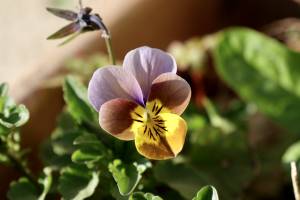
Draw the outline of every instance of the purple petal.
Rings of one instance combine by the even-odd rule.
[[[118,98],[128,99],[137,103],[143,105],[143,97],[141,89],[137,81],[134,76],[123,68],[118,66],[107,66],[99,69],[95,71],[89,83],[88,90],[88,97],[90,102],[97,111],[99,111],[102,104],[110,100]]]
[[[177,68],[176,62],[172,56],[158,49],[147,47],[141,47],[131,51],[127,53],[124,60],[123,67],[127,70],[131,72],[136,78],[142,90],[144,97],[145,101],[148,97],[152,82],[158,76],[163,73],[170,72],[176,74]]]

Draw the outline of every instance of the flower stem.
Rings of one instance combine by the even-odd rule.
[[[298,178],[298,174],[296,164],[296,162],[294,161],[290,163],[291,167],[291,176],[293,187],[294,192],[295,200],[300,200],[300,194],[299,187]]]
[[[112,47],[112,44],[111,35],[108,29],[100,17],[101,16],[95,15],[91,15],[90,18],[90,20],[96,24],[99,28],[101,32],[101,37],[104,38],[108,54],[109,54],[110,61],[114,66],[116,63]]]
[[[104,37],[107,50],[109,57],[110,61],[114,66],[116,63],[116,62],[113,51],[112,46],[112,42],[110,34],[109,34],[105,37]]]

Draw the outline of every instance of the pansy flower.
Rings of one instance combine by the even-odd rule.
[[[161,160],[175,157],[182,149],[184,144],[187,128],[186,122],[180,116],[188,105],[191,95],[191,90],[189,84],[183,79],[176,74],[177,68],[176,62],[172,56],[158,49],[146,47],[141,47],[131,51],[126,55],[122,66],[105,66],[95,71],[89,83],[88,90],[88,94],[89,100],[92,105],[99,113],[99,122],[101,127],[106,131],[115,137],[122,140],[135,140],[135,145],[139,153],[150,159]]]

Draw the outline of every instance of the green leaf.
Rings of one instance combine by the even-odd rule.
[[[89,170],[86,166],[82,165],[72,165],[63,170],[63,171],[59,179],[59,184],[58,189],[62,196],[65,200],[81,200],[90,197],[94,192],[99,182],[99,172],[97,171]]]
[[[76,121],[69,112],[65,111],[64,111],[59,115],[58,120],[57,127],[62,130],[65,131],[72,131],[77,129],[78,125]]]
[[[79,136],[83,133],[82,132],[78,130],[66,131],[64,131],[60,129],[56,129],[51,138],[52,139],[52,143],[53,151],[58,155],[66,155],[64,154],[70,155],[76,150],[75,146],[73,144],[74,140]]]
[[[195,197],[191,200],[219,200],[218,195],[216,189],[212,186],[206,186],[202,188],[201,188],[199,192],[197,193],[196,197]]]
[[[299,161],[300,157],[300,141],[297,142],[293,144],[287,149],[282,158],[282,161],[285,163],[289,163],[293,161]]]
[[[23,105],[18,105],[8,109],[6,109],[7,113],[0,113],[0,125],[8,129],[18,127],[20,127],[26,123],[29,119],[29,112],[25,106]]]
[[[76,163],[83,164],[87,164],[88,166],[92,166],[100,161],[107,156],[108,152],[107,150],[94,134],[85,133],[75,139],[74,144],[79,148],[72,155],[72,161]]]
[[[74,145],[92,145],[103,146],[103,145],[94,134],[86,133],[83,134],[75,139],[74,141]]]
[[[222,166],[218,163],[212,164],[211,163],[206,166],[202,166],[198,168],[188,163],[175,163],[171,161],[163,161],[154,166],[154,175],[157,181],[167,184],[171,188],[177,191],[186,199],[192,199],[199,189],[199,188],[209,184],[212,184],[219,188],[221,194],[221,199],[228,200],[234,199],[234,197],[239,196],[243,188],[243,185],[249,181],[252,176],[251,172],[252,168],[247,165],[243,165],[236,163],[228,167]]]
[[[83,147],[78,150],[75,151],[72,155],[72,161],[76,163],[83,164],[88,164],[88,165],[99,161],[100,160],[104,157],[103,152],[96,147],[91,147],[85,146],[87,147]]]
[[[12,109],[10,116],[7,120],[8,122],[12,124],[16,127],[19,127],[25,124],[29,119],[29,112],[25,106],[24,105],[20,105]]]
[[[67,154],[63,155],[57,155],[53,150],[53,148],[50,140],[46,140],[42,145],[41,148],[41,157],[45,166],[47,166],[54,170],[58,170],[71,164],[72,162],[70,158],[70,155]]]
[[[172,188],[180,192],[181,195],[188,199],[191,199],[201,186],[211,184],[217,187],[222,195],[221,196],[222,199],[234,199],[234,197],[240,195],[243,190],[243,185],[249,182],[253,177],[253,168],[251,164],[252,160],[247,145],[247,135],[240,129],[237,130],[240,132],[233,132],[230,134],[224,134],[224,132],[218,128],[206,124],[200,129],[196,130],[192,130],[189,134],[185,153],[187,162],[179,164],[174,159],[174,163],[170,162],[161,162],[155,166],[154,171],[158,180],[165,183]]]
[[[10,188],[7,194],[7,198],[10,200],[37,200],[39,195],[38,196],[38,192],[34,185],[26,178],[22,177],[16,183],[15,181],[11,183]]]
[[[219,41],[214,51],[214,57],[216,62],[217,70],[220,75],[232,89],[236,91],[242,98],[248,102],[252,102],[256,104],[260,111],[271,117],[292,131],[299,132],[300,126],[299,120],[300,106],[299,102],[300,100],[300,67],[300,54],[289,49],[278,42],[255,31],[245,28],[232,28],[220,33]]]
[[[209,178],[205,173],[201,172],[199,172],[189,166],[181,164],[174,164],[168,161],[160,162],[160,163],[154,167],[154,175],[158,181],[164,182],[165,183],[172,188],[178,191],[181,195],[187,199],[191,199],[196,192],[198,191],[199,187],[205,185],[209,182]]]
[[[0,84],[0,135],[5,135],[12,131],[10,131],[10,129],[17,128],[23,125],[28,121],[29,117],[29,113],[27,109],[24,105],[16,105],[12,99],[11,97],[7,96],[8,91],[8,87],[7,84]]]
[[[145,194],[141,192],[136,192],[132,194],[129,198],[129,200],[164,200],[161,197],[153,195],[154,194],[148,193]]]
[[[112,174],[114,179],[116,182],[118,186],[119,191],[121,195],[128,195],[132,193],[138,184],[142,177],[142,174],[146,169],[151,167],[151,163],[149,161],[143,160],[142,162],[138,163],[136,162],[132,164],[124,164],[121,160],[117,159],[115,160],[109,164],[109,170]]]
[[[64,82],[63,88],[64,94],[64,98],[67,105],[68,110],[72,116],[76,119],[78,123],[80,123],[84,121],[89,123],[92,122],[97,122],[97,115],[90,105],[87,98],[87,90],[85,86],[81,83],[73,76],[67,76]]]
[[[49,168],[45,168],[44,171],[45,176],[38,181],[42,184],[43,190],[41,194],[40,195],[35,185],[30,182],[27,178],[23,177],[18,180],[11,183],[10,188],[7,194],[8,199],[11,200],[45,200],[46,196],[50,190],[52,183],[52,178],[51,171]]]
[[[225,134],[218,128],[213,127],[208,124],[201,129],[191,133],[189,140],[190,140],[191,144],[188,155],[191,159],[192,163],[196,166],[208,166],[212,165],[215,166],[219,166],[223,162],[232,162],[246,165],[251,163],[251,159],[249,158],[247,142],[247,135],[243,132],[233,132],[230,134]]]
[[[1,152],[0,153],[0,164],[7,164],[11,161],[10,160],[6,154]]]

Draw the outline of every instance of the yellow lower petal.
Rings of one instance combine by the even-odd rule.
[[[135,133],[135,144],[138,152],[149,159],[162,160],[172,158],[176,156],[182,149],[184,144],[187,128],[185,121],[179,116],[171,113],[166,113],[167,109],[161,107],[159,102],[154,103],[152,102],[146,105],[146,109],[142,107],[137,108],[131,113],[134,121],[131,127],[131,131]]]
[[[185,140],[187,129],[187,125],[184,119],[183,119],[179,116],[175,114],[167,113],[163,113],[159,116],[161,116],[164,121],[165,119],[165,126],[167,127],[168,131],[166,131],[166,139],[172,150],[175,155],[175,156],[182,150]]]

